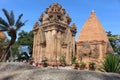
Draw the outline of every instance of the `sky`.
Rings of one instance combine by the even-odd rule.
[[[75,23],[77,27],[77,31],[76,38],[77,39],[82,27],[90,15],[91,11],[94,10],[99,20],[103,26],[105,30],[106,31],[110,31],[114,34],[120,34],[120,0],[0,0],[0,17],[1,17],[5,18],[3,13],[2,10],[4,8],[9,11],[13,10],[16,17],[16,19],[18,15],[22,13],[25,15],[22,17],[22,21],[27,20],[29,20],[28,21],[25,26],[24,26],[19,30],[23,30],[28,32],[32,30],[33,28],[34,23],[37,21],[40,16],[46,9],[47,8],[52,4],[56,2],[60,4],[66,11],[70,16],[72,19],[71,25],[73,23]]]

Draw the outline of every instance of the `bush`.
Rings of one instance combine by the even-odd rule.
[[[72,64],[75,64],[76,62],[76,57],[74,55],[71,60]]]
[[[86,63],[82,61],[82,62],[79,63],[79,66],[81,70],[84,70],[86,66]]]
[[[16,60],[21,61],[25,60],[28,61],[30,57],[28,56],[26,52],[22,52],[24,53],[19,54],[16,59]]]
[[[48,61],[46,57],[44,57],[41,62],[44,63],[46,63]]]
[[[48,65],[47,61],[49,60],[45,57],[44,57],[41,62],[43,63],[41,63],[43,67],[47,67]]]
[[[95,63],[94,62],[90,62],[89,65],[89,70],[95,70]]]
[[[109,54],[108,54],[105,59],[105,60],[101,62],[102,64],[101,68],[100,69],[101,71],[108,72],[120,72],[120,56],[119,55]]]
[[[61,56],[59,60],[60,60],[61,65],[64,66],[66,65],[66,57],[65,56]]]

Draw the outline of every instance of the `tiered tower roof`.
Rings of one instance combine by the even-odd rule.
[[[55,3],[51,5],[50,4],[49,8],[46,9],[45,13],[42,13],[41,17],[39,19],[42,24],[44,24],[50,22],[57,22],[55,21],[59,22],[57,21],[62,22],[65,24],[68,24],[69,25],[71,21],[71,20],[70,16],[66,13],[65,9],[59,4],[57,3]]]

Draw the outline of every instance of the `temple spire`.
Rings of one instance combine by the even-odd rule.
[[[42,13],[39,19],[39,21],[43,24],[54,22],[63,22],[65,24],[69,25],[71,21],[71,20],[70,16],[66,13],[65,9],[59,4],[57,3],[55,3],[51,5],[44,11],[46,12]]]
[[[91,11],[91,13],[90,17],[92,17],[96,16],[94,9]]]
[[[94,9],[90,12],[95,13]]]
[[[88,19],[83,26],[79,36],[78,39],[78,41],[95,41],[93,40],[102,41],[108,41],[108,39],[105,31],[104,30],[102,25],[98,19],[93,9],[92,11],[89,18]]]

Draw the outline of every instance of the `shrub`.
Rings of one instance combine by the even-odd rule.
[[[76,62],[76,57],[74,55],[71,60],[72,64],[75,64]]]
[[[81,68],[82,70],[85,69],[86,65],[86,63],[82,61],[82,62],[79,63],[80,70]]]
[[[61,56],[59,60],[60,60],[61,65],[64,66],[66,65],[66,57],[65,56]]]
[[[94,62],[90,62],[89,65],[89,70],[95,70],[95,63]]]
[[[46,63],[48,61],[46,57],[44,57],[41,62],[44,63]]]
[[[42,65],[43,67],[47,67],[48,66],[47,61],[49,60],[45,57],[44,57],[41,62],[42,62]]]
[[[105,57],[105,60],[101,62],[102,64],[101,68],[100,69],[101,71],[108,72],[120,72],[120,56],[119,55],[109,54]]]

